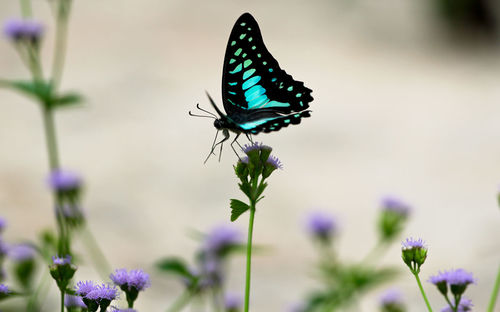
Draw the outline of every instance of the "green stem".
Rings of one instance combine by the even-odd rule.
[[[31,18],[32,14],[31,1],[29,0],[20,0],[21,11],[23,18]]]
[[[51,284],[46,285],[49,281],[49,276],[50,276],[47,271],[48,270],[45,270],[42,275],[41,281],[39,283],[37,287],[33,293],[30,297],[28,301],[27,310],[27,312],[35,312],[39,311],[39,308],[37,303],[38,299],[39,296],[43,298],[46,298],[48,291],[50,290]]]
[[[64,312],[64,290],[60,290],[61,297],[60,301],[61,307],[60,311],[63,312]]]
[[[91,255],[91,259],[94,261],[94,265],[99,274],[103,279],[107,279],[109,275],[112,270],[111,266],[99,246],[96,240],[86,222],[84,225],[83,232],[81,236],[83,238],[83,242],[88,251]]]
[[[250,288],[251,266],[252,243],[253,229],[255,210],[255,203],[252,199],[250,207],[250,213],[248,231],[247,251],[246,268],[246,273],[245,294],[245,298],[244,311],[247,312],[249,311]]]
[[[181,311],[189,302],[192,298],[193,296],[193,292],[186,290],[167,310],[167,312],[174,312]]]
[[[54,119],[53,116],[53,109],[44,106],[42,107],[43,113],[43,119],[46,139],[46,143],[49,160],[49,164],[51,171],[59,169],[58,147],[57,142]]]
[[[421,283],[418,273],[417,271],[417,273],[413,273],[415,277],[421,293],[425,302],[429,312],[432,312],[432,309],[426,295]]]
[[[364,264],[372,264],[377,261],[380,260],[382,252],[385,251],[388,245],[384,240],[379,239],[379,240],[372,250],[365,256],[361,263]]]
[[[487,312],[493,312],[496,302],[497,298],[499,294],[500,286],[500,265],[499,268],[494,286],[492,292],[490,300],[488,307]]]
[[[71,0],[59,0],[59,5],[57,9],[56,16],[56,34],[55,41],[54,56],[52,70],[52,85],[55,91],[59,87],[62,77],[66,54],[67,39],[69,14],[70,9],[71,5]]]

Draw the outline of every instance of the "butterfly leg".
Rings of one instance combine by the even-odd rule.
[[[243,150],[242,146],[240,144],[237,140],[240,135],[240,133],[238,133],[234,139],[231,144],[230,143],[232,149],[237,156],[240,161],[241,161],[241,159],[239,155],[235,149],[234,146],[235,141],[242,150]]]
[[[224,142],[229,139],[230,135],[229,136],[229,131],[227,129],[223,129],[223,131],[224,139],[223,139],[218,143],[216,145],[220,144],[219,161],[220,162],[222,154],[223,146],[223,142]]]
[[[246,133],[245,134],[247,138],[250,142],[252,145],[254,143],[251,135],[252,134]]]
[[[211,150],[209,154],[206,159],[205,158],[204,165],[208,160],[209,158],[212,154],[215,155],[214,151],[217,145],[221,143],[222,142],[220,142],[216,144],[216,142],[218,135],[219,131],[217,131],[212,145]]]

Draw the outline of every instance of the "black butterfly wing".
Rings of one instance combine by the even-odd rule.
[[[243,131],[252,133],[276,131],[290,124],[300,123],[300,118],[310,116],[304,112],[312,101],[311,90],[304,86],[304,82],[296,81],[281,68],[278,63],[265,47],[259,27],[256,21],[249,13],[244,13],[236,22],[230,35],[224,61],[222,85],[222,93],[224,108],[228,118],[238,125]]]

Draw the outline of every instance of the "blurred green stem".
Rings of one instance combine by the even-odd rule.
[[[250,213],[248,231],[247,249],[246,270],[245,296],[244,311],[247,312],[249,311],[250,288],[251,268],[252,241],[255,210],[255,201],[251,199],[250,204]]]
[[[167,310],[167,312],[177,312],[182,310],[189,302],[192,298],[193,296],[193,292],[189,290],[186,290]]]
[[[432,312],[432,309],[429,302],[427,297],[420,280],[418,272],[413,273],[413,274],[415,277],[421,293],[425,302],[429,312]]]
[[[376,262],[381,259],[382,254],[386,249],[389,244],[385,240],[379,239],[377,243],[364,258],[361,263],[366,265],[370,264],[372,265]]]
[[[85,245],[85,246],[91,255],[91,258],[94,262],[95,267],[102,279],[107,279],[112,269],[104,254],[100,248],[96,240],[91,231],[86,223],[84,225],[83,232],[81,236]]]
[[[27,312],[37,312],[39,311],[38,302],[38,298],[41,293],[41,297],[45,298],[47,294],[50,289],[50,284],[47,285],[50,276],[47,271],[46,269],[41,276],[43,276],[42,277],[37,287],[33,293],[30,297],[28,301],[27,310]]]
[[[499,294],[500,288],[500,265],[499,267],[496,279],[492,292],[490,300],[488,307],[487,312],[493,312],[495,307],[497,298]]]
[[[31,2],[30,0],[20,0],[21,12],[23,17],[26,18],[30,18],[32,17],[32,13]]]
[[[46,139],[46,143],[49,160],[49,164],[51,171],[59,169],[58,147],[57,142],[55,126],[53,115],[53,110],[45,105],[42,108],[44,126]]]
[[[66,54],[67,39],[69,14],[71,6],[71,0],[59,0],[58,3],[56,15],[56,34],[55,41],[54,56],[52,70],[52,85],[55,91],[57,90],[60,84],[62,77]]]
[[[61,289],[60,292],[61,297],[60,299],[60,303],[61,307],[60,312],[64,312],[64,290]]]

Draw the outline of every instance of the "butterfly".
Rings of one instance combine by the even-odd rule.
[[[217,145],[221,145],[230,138],[229,131],[237,134],[230,145],[238,156],[233,146],[242,132],[252,142],[251,136],[262,132],[266,133],[279,130],[291,124],[300,124],[301,118],[310,117],[309,103],[313,100],[311,94],[312,90],[304,86],[303,82],[295,80],[281,68],[276,60],[266,48],[257,22],[251,14],[245,12],[237,20],[231,32],[227,46],[224,60],[222,82],[222,97],[225,115],[218,107],[207,92],[208,99],[220,117],[210,113],[215,119],[214,126],[218,130],[210,153],[207,159],[212,155]],[[220,142],[216,143],[217,135],[221,129],[224,137]],[[208,111],[202,109],[197,104],[197,108],[209,114]]]

